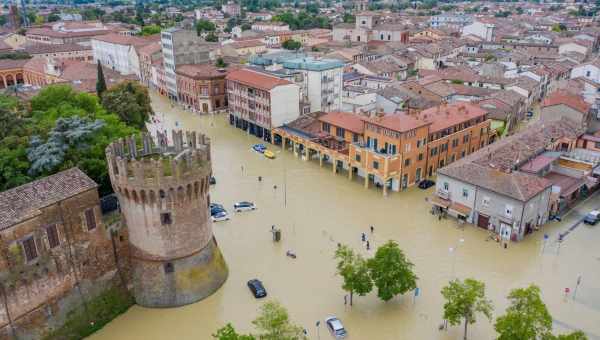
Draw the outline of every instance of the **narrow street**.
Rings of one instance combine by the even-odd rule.
[[[487,295],[495,304],[494,318],[502,313],[507,303],[505,298],[511,289],[535,283],[541,287],[543,296],[559,330],[582,329],[593,339],[600,334],[600,226],[578,225],[559,245],[558,234],[568,230],[581,216],[600,205],[597,195],[579,205],[560,222],[551,222],[519,243],[511,243],[507,249],[492,241],[486,241],[487,231],[470,225],[461,227],[452,219],[440,220],[429,213],[430,206],[425,200],[433,191],[414,188],[384,197],[377,188],[365,189],[361,183],[319,167],[318,162],[303,161],[277,147],[267,145],[278,157],[272,161],[249,149],[260,140],[230,126],[226,116],[196,116],[173,107],[163,98],[153,95],[154,108],[161,122],[150,130],[178,128],[197,130],[208,134],[212,140],[213,171],[218,183],[212,187],[211,200],[224,205],[231,215],[231,221],[214,223],[214,232],[230,270],[229,278],[219,291],[204,301],[176,309],[148,309],[135,306],[94,335],[91,339],[145,339],[210,339],[215,330],[230,321],[241,332],[253,331],[252,322],[262,301],[254,299],[246,286],[246,281],[255,278],[262,280],[269,295],[266,299],[277,299],[287,308],[293,321],[307,329],[310,339],[317,339],[316,321],[321,320],[320,339],[332,339],[323,324],[324,317],[335,315],[343,321],[351,339],[436,339],[445,340],[462,338],[462,327],[449,327],[448,331],[437,331],[441,320],[443,301],[440,290],[450,279],[472,277],[485,282]],[[362,251],[365,256],[372,256],[377,246],[390,239],[395,239],[415,266],[420,294],[414,301],[411,294],[385,302],[378,300],[375,291],[364,297],[355,297],[353,307],[345,306],[340,278],[335,275],[334,251],[338,242]],[[469,339],[490,339],[494,337],[493,323],[478,315],[478,321],[469,328]],[[233,213],[232,203],[242,200],[254,201],[259,209],[251,212]],[[283,230],[282,242],[274,244],[271,239],[271,224]],[[563,296],[565,287],[574,290],[578,276],[582,277],[576,298]],[[372,249],[367,251],[359,238],[362,232],[367,233]],[[287,249],[297,253],[296,260],[285,256]],[[368,231],[370,224],[376,228],[373,234]]]

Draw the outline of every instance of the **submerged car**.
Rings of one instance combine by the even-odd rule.
[[[234,210],[237,212],[248,211],[257,209],[254,203],[245,201],[241,201],[234,204]]]
[[[431,180],[423,180],[419,182],[418,187],[421,189],[428,189],[430,187],[435,185],[435,182]]]
[[[227,212],[225,210],[221,210],[211,216],[211,220],[214,222],[225,221],[229,220],[229,216]]]
[[[585,215],[584,220],[583,220],[585,224],[595,225],[600,219],[600,211],[597,210],[594,210]]]
[[[265,150],[264,153],[264,155],[266,158],[273,159],[275,158],[275,153],[273,151],[269,150]]]
[[[247,285],[254,296],[256,298],[262,298],[267,296],[267,293],[261,281],[257,279],[252,279],[247,282]]]
[[[266,146],[263,144],[256,144],[252,146],[252,148],[253,150],[260,153],[264,153],[266,149]]]
[[[328,329],[334,338],[338,339],[342,339],[346,337],[347,333],[343,325],[339,319],[335,317],[328,317],[325,321]]]

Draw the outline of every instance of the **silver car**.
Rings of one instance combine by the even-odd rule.
[[[325,319],[326,324],[328,329],[334,338],[338,339],[342,339],[346,337],[347,333],[343,325],[339,319],[335,317],[332,316]]]

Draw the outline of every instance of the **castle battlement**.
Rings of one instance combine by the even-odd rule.
[[[184,132],[173,130],[171,144],[168,143],[167,135],[158,131],[155,144],[150,134],[145,133],[141,135],[141,148],[139,148],[136,136],[132,136],[120,139],[110,144],[106,149],[109,171],[114,189],[119,192],[126,188],[133,188],[151,190],[176,190],[183,184],[208,180],[212,172],[211,167],[211,152],[210,139],[204,135],[193,132],[186,132],[184,138]]]

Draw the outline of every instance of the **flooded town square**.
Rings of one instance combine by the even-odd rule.
[[[307,329],[310,339],[331,339],[321,320],[333,314],[342,320],[351,339],[462,339],[463,327],[457,326],[441,332],[443,298],[439,291],[450,279],[471,277],[485,282],[487,295],[494,303],[494,318],[502,313],[507,304],[506,296],[510,290],[534,283],[539,285],[557,331],[581,329],[592,339],[600,338],[600,226],[578,225],[558,244],[558,234],[572,228],[585,213],[600,206],[598,195],[583,201],[559,222],[550,222],[518,243],[510,243],[506,250],[494,241],[486,241],[487,231],[470,225],[461,226],[453,219],[439,219],[430,213],[431,206],[426,200],[435,188],[424,190],[414,187],[402,192],[393,192],[386,196],[375,185],[366,190],[360,178],[349,179],[346,172],[333,173],[330,163],[319,167],[318,161],[304,161],[277,146],[267,145],[277,154],[273,161],[251,150],[251,145],[261,141],[231,126],[226,115],[200,116],[174,108],[162,97],[153,95],[154,108],[160,123],[150,128],[197,130],[210,136],[212,144],[213,170],[217,183],[211,187],[211,200],[224,205],[231,215],[231,220],[213,224],[214,234],[229,267],[229,277],[221,289],[205,300],[179,308],[151,309],[135,306],[92,336],[93,340],[112,339],[211,339],[211,334],[230,321],[241,333],[254,331],[251,321],[257,316],[259,306],[264,302],[253,297],[246,286],[248,279],[259,278],[269,293],[268,299],[277,299],[287,308],[293,321]],[[395,240],[415,265],[420,293],[416,299],[411,292],[387,302],[380,301],[374,292],[364,297],[355,296],[353,306],[344,305],[344,296],[333,255],[338,243],[346,244],[370,257],[378,246],[391,239]],[[479,315],[478,320],[469,330],[469,339],[493,339],[495,335],[492,322]],[[244,200],[256,203],[257,211],[233,213],[232,203]],[[272,242],[271,225],[283,230],[280,243]],[[372,250],[367,251],[361,240],[363,231],[368,236]],[[288,249],[297,254],[296,260],[286,256]],[[579,275],[582,279],[574,297],[574,291]],[[565,297],[565,288],[571,288],[571,293]],[[321,319],[320,330],[314,325]]]

